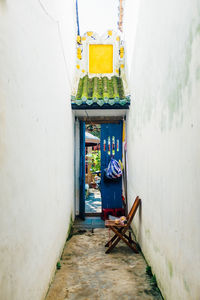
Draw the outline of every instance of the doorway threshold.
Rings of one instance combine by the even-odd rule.
[[[101,217],[102,213],[85,213],[85,217]]]
[[[80,219],[82,218],[76,217],[76,218],[73,225],[74,229],[89,230],[91,230],[97,228],[103,228],[105,227],[105,223],[101,218],[97,216],[93,217],[89,216],[91,217],[86,216],[85,220]]]

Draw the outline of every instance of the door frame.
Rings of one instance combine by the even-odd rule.
[[[75,122],[75,132],[74,137],[75,141],[74,146],[74,153],[75,161],[74,168],[75,166],[74,173],[74,194],[75,198],[74,201],[75,209],[74,207],[75,215],[76,216],[81,216],[80,205],[81,194],[80,187],[80,170],[81,172],[80,165],[80,159],[81,155],[80,150],[80,123],[81,121],[85,122],[85,124],[91,123],[91,122],[99,124],[106,123],[117,123],[120,121],[125,121],[126,123],[126,118],[122,116],[110,117],[101,117],[103,116],[97,117],[93,117],[89,116],[91,117],[76,117]],[[122,190],[123,188],[123,183],[122,185]],[[82,190],[82,194],[83,196],[83,192]]]

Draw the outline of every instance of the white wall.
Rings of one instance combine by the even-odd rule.
[[[88,31],[92,31],[97,33],[100,35],[105,34],[109,28],[116,31],[117,27],[118,17],[118,9],[117,5],[116,0],[100,0],[102,1],[96,0],[79,0],[78,3],[78,10],[80,30],[80,35],[84,35],[83,34]]]
[[[127,1],[123,1],[123,7],[124,11],[123,18],[123,34],[125,43],[126,59],[126,70],[128,75],[130,76],[131,70],[131,66],[133,58],[132,53],[133,55],[133,50],[135,46],[135,40],[137,29],[139,13],[140,4],[140,0],[125,0]]]
[[[46,293],[67,235],[71,214],[73,214],[73,193],[74,189],[73,178],[73,121],[70,104],[70,84],[69,79],[73,70],[68,66],[73,65],[74,59],[72,53],[75,53],[72,41],[75,37],[74,14],[74,1],[46,1],[24,0],[15,1],[9,0],[0,0],[0,271],[0,300],[36,300],[43,299]]]
[[[199,136],[200,128],[200,13],[200,0],[173,0],[165,1],[155,0],[149,1],[141,0],[138,21],[131,76],[132,103],[128,118],[128,172],[129,202],[132,203],[136,194],[142,198],[142,208],[140,214],[137,214],[135,231],[143,252],[148,262],[152,267],[164,297],[168,300],[200,300],[200,222],[200,140]]]

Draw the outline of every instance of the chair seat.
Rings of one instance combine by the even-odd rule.
[[[125,224],[119,223],[121,224],[117,224],[116,225],[115,220],[106,220],[105,222],[105,226],[108,227],[112,226],[115,227],[119,228],[124,227],[128,226]]]

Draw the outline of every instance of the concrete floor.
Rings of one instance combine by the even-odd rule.
[[[61,265],[61,269],[56,272],[55,277],[50,287],[46,300],[62,300],[66,299],[89,300],[112,300],[119,299],[142,300],[163,299],[158,289],[152,286],[150,279],[146,273],[146,262],[141,254],[136,254],[121,241],[110,254],[105,254],[105,249],[104,245],[109,237],[109,233],[108,229],[100,228],[85,230],[77,225],[74,230],[74,234],[71,239],[67,241],[60,261]]]

